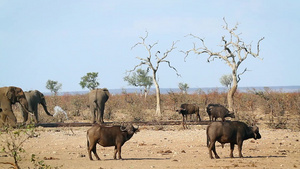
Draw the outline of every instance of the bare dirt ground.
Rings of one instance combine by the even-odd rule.
[[[113,160],[114,147],[105,147],[97,146],[97,151],[101,161],[91,161],[88,159],[86,142],[86,131],[91,127],[61,128],[37,128],[39,135],[26,141],[24,145],[26,152],[22,154],[23,158],[20,164],[21,168],[34,168],[30,160],[31,154],[35,154],[39,161],[44,159],[44,163],[53,167],[78,169],[83,168],[96,169],[103,168],[107,169],[112,168],[151,168],[226,168],[300,168],[300,133],[287,130],[274,130],[260,127],[260,132],[263,138],[258,140],[251,139],[244,141],[243,152],[244,158],[229,158],[230,148],[228,143],[223,149],[218,142],[216,149],[222,159],[210,159],[206,145],[206,126],[190,126],[188,130],[182,130],[182,126],[166,126],[159,130],[154,126],[141,126],[140,131],[131,138],[122,148],[122,154],[123,160]],[[0,161],[5,162],[13,162],[12,158],[3,156],[0,152]],[[9,168],[9,165],[0,164],[0,169]],[[238,157],[237,146],[234,152],[235,157]]]

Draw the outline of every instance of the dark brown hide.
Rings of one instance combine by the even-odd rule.
[[[198,121],[202,121],[201,120],[199,112],[199,107],[197,105],[193,104],[182,104],[178,110],[175,111],[180,113],[178,114],[182,114],[183,119],[182,122],[183,128],[186,128],[187,115],[196,114],[197,116]]]
[[[87,143],[89,159],[93,161],[91,153],[92,151],[97,159],[97,160],[101,160],[100,159],[96,152],[96,145],[97,143],[104,147],[115,146],[114,157],[112,158],[116,159],[116,155],[118,152],[118,158],[122,160],[121,153],[121,148],[125,142],[129,140],[133,135],[135,133],[138,131],[138,128],[134,128],[132,124],[129,124],[125,126],[115,125],[117,126],[106,126],[98,124],[94,124],[92,128],[90,128],[87,132]]]
[[[234,121],[230,122],[212,122],[207,128],[207,144],[209,152],[209,157],[212,158],[212,151],[214,152],[215,158],[220,158],[217,153],[215,147],[215,142],[217,141],[222,144],[229,143],[230,143],[230,147],[231,151],[230,153],[230,157],[233,158],[233,154],[234,146],[236,143],[238,145],[239,155],[239,157],[243,157],[242,154],[242,149],[243,141],[252,138],[256,139],[260,139],[261,137],[260,133],[259,132],[259,128],[256,126],[247,126],[245,123],[237,121]]]
[[[226,108],[222,105],[218,104],[209,104],[206,109],[208,116],[209,114],[210,121],[216,121],[217,118],[221,118],[223,122],[224,120],[225,122],[225,118],[228,117],[235,118],[235,116],[233,112],[231,112]]]

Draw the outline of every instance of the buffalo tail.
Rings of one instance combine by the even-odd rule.
[[[209,143],[210,141],[208,134],[209,126],[208,126],[206,131],[207,139],[207,147],[209,147]]]
[[[87,149],[89,149],[89,142],[88,131],[87,134]]]

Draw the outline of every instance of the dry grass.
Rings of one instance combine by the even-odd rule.
[[[261,92],[251,91],[244,93],[237,92],[235,96],[235,106],[236,120],[244,121],[249,124],[257,123],[261,124],[265,124],[271,128],[286,128],[294,130],[299,130],[300,126],[300,93],[298,92],[291,93],[275,92],[265,89],[266,90]],[[113,121],[117,122],[130,121],[153,121],[158,119],[155,115],[156,103],[156,95],[149,95],[146,99],[141,95],[133,93],[122,93],[124,94],[111,95],[106,105],[105,113],[104,117],[106,121]],[[209,120],[205,111],[206,105],[210,103],[219,103],[226,106],[227,101],[225,93],[215,90],[206,93],[202,91],[192,94],[170,93],[161,95],[161,108],[163,116],[160,120],[181,120],[181,116],[175,111],[182,103],[193,103],[199,105],[201,118],[204,120]],[[53,109],[57,104],[64,109],[68,114],[69,120],[64,119],[64,117],[58,118],[52,118],[46,115],[41,106],[39,108],[40,122],[56,122],[60,121],[69,122],[89,122],[91,118],[90,110],[87,106],[88,99],[87,94],[83,95],[69,95],[67,94],[62,96],[46,96],[49,111],[53,113]],[[14,110],[19,122],[23,120],[19,111],[19,107],[15,106]]]

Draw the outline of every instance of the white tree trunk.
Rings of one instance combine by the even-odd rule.
[[[233,82],[232,80],[232,85],[229,91],[228,92],[227,96],[228,106],[229,111],[233,111],[234,105],[234,95],[237,89],[238,85],[236,70],[236,69],[233,68],[232,74]]]
[[[160,90],[159,85],[156,79],[156,71],[153,71],[153,79],[156,89],[156,98],[157,102],[156,111],[156,116],[161,117],[161,113],[160,102]]]

